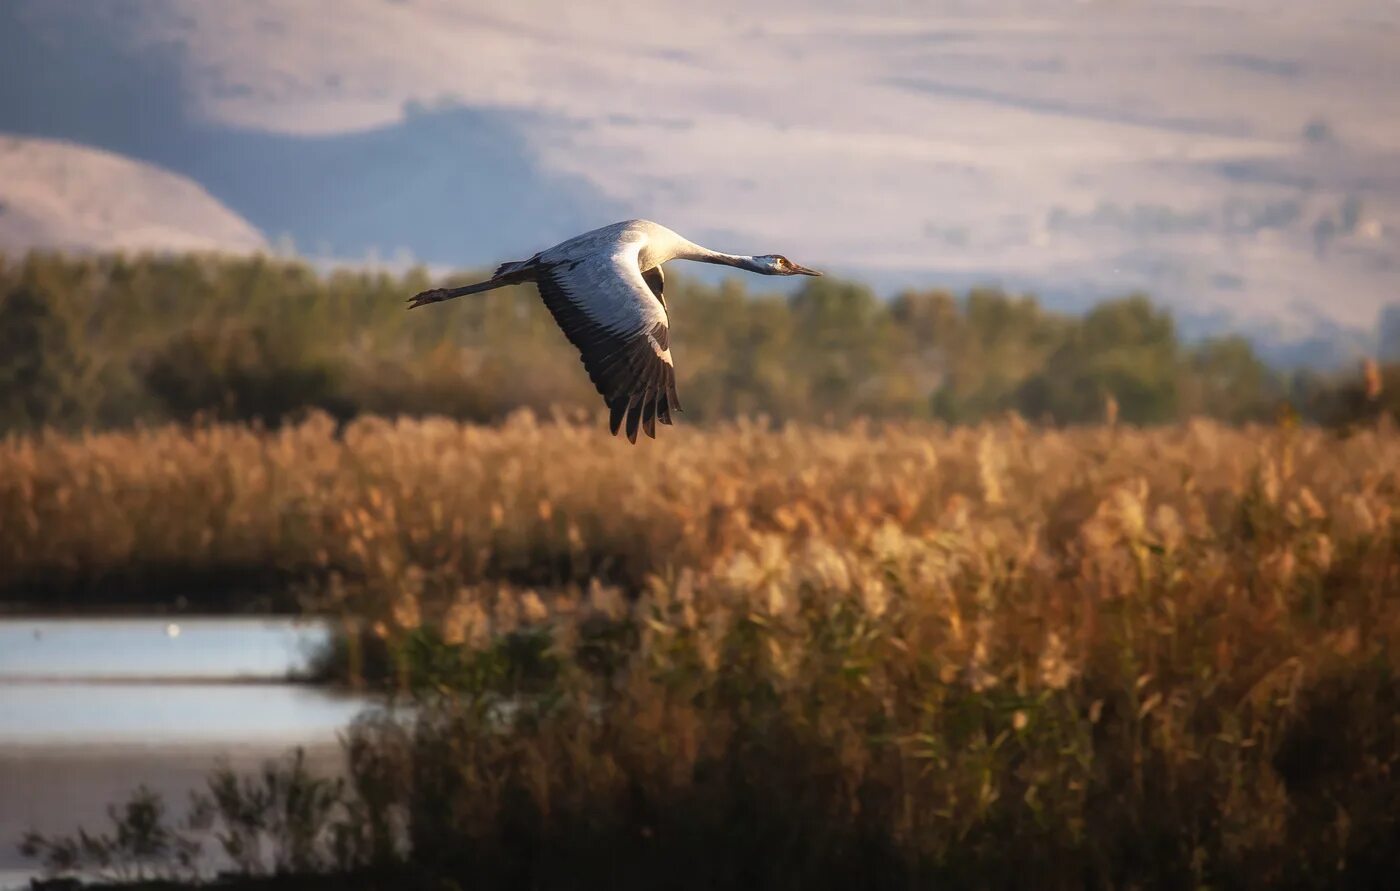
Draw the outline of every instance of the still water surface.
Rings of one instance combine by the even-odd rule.
[[[302,745],[321,770],[340,770],[337,736],[372,700],[284,680],[306,669],[313,653],[331,634],[326,623],[280,618],[161,618],[145,619],[0,619],[0,888],[17,886],[33,874],[33,864],[18,855],[15,844],[26,829],[65,833],[79,826],[102,827],[106,806],[142,784],[162,794],[177,813],[219,760],[245,770]]]
[[[249,679],[280,680],[307,668],[313,654],[330,636],[326,622],[279,618],[135,618],[101,619],[36,618],[32,619],[0,619],[0,682],[39,678],[93,679],[100,678],[151,679]]]

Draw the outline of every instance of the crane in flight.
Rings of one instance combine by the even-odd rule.
[[[635,444],[639,428],[655,439],[655,423],[671,424],[671,412],[680,410],[670,349],[668,314],[663,294],[662,264],[675,258],[725,265],[765,275],[822,275],[778,255],[728,255],[696,245],[664,226],[645,220],[627,220],[578,235],[522,261],[502,263],[490,280],[457,288],[440,288],[423,291],[409,299],[409,309],[510,285],[534,281],[547,308],[570,342],[579,350],[585,368],[610,411],[610,429],[615,436],[626,420],[626,437]]]

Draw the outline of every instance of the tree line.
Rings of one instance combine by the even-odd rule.
[[[508,288],[423,311],[405,313],[404,299],[433,283],[422,268],[401,274],[364,270],[319,272],[305,263],[275,258],[197,255],[85,256],[34,253],[0,260],[0,432],[122,426],[167,420],[211,419],[277,421],[315,408],[345,419],[362,413],[446,416],[489,423],[518,408],[598,410],[600,404],[571,349],[530,287]],[[1142,294],[1104,301],[1080,317],[1051,311],[1030,296],[979,287],[961,295],[938,289],[906,291],[884,301],[860,283],[829,278],[811,280],[789,295],[750,291],[736,279],[714,285],[679,277],[668,283],[682,404],[692,423],[744,416],[823,422],[916,418],[965,423],[1013,411],[1030,420],[1064,425],[1116,419],[1137,424],[1165,423],[1200,414],[1234,422],[1273,420],[1283,413],[1330,425],[1354,424],[1400,410],[1400,364],[1341,375],[1272,369],[1237,335],[1187,343],[1179,335],[1170,313]]]

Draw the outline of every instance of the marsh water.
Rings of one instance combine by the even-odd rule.
[[[17,842],[27,828],[56,833],[103,825],[107,805],[143,785],[162,794],[177,813],[212,768],[221,761],[246,770],[301,745],[321,769],[339,770],[338,733],[371,703],[370,699],[287,679],[303,672],[332,631],[326,623],[286,618],[112,618],[0,618],[0,889],[21,885],[37,872],[34,864],[18,855]]]

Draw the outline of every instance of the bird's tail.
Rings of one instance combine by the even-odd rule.
[[[486,281],[455,288],[439,288],[423,291],[410,298],[408,308],[414,308],[463,296],[487,291],[506,286],[535,280],[535,271],[534,264],[537,258],[533,256],[530,260],[504,263],[496,271],[492,278]]]

